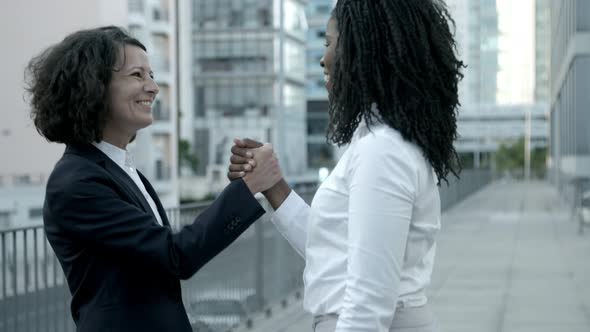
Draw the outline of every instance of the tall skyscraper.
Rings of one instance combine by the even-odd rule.
[[[551,1],[551,79],[550,103],[551,113],[550,123],[551,129],[551,167],[553,171],[553,180],[562,188],[572,183],[573,179],[590,178],[590,132],[587,127],[590,122],[590,113],[587,108],[590,103],[590,94],[588,90],[590,83],[590,1],[584,0],[572,0],[568,1]]]
[[[536,102],[549,103],[549,79],[550,67],[551,45],[551,21],[550,0],[535,0],[535,85],[534,98]]]
[[[479,102],[485,104],[495,104],[497,101],[497,75],[499,67],[499,54],[498,39],[499,35],[498,20],[498,13],[496,0],[477,0],[479,3],[479,14],[478,12],[479,20],[477,22],[479,29],[480,60],[479,67]]]
[[[499,35],[498,24],[498,14],[496,0],[446,0],[447,5],[456,23],[456,39],[458,46],[458,52],[461,59],[468,67],[464,70],[464,78],[460,84],[460,99],[463,106],[468,107],[476,107],[481,104],[496,104],[497,78],[499,56],[498,39]]]
[[[202,186],[204,190],[218,191],[228,182],[225,178],[233,137],[251,137],[273,143],[280,159],[283,171],[287,177],[304,173],[306,168],[305,103],[305,38],[307,27],[305,12],[306,1],[296,0],[247,0],[225,1],[193,0],[190,4],[192,27],[190,37],[190,53],[192,72],[190,95],[184,95],[181,136],[190,143],[192,151],[198,160],[194,173],[201,179],[195,185]]]

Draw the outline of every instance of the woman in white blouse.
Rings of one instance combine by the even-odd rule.
[[[277,228],[306,261],[304,276],[304,308],[314,315],[314,331],[365,332],[429,332],[437,330],[435,320],[428,306],[425,290],[430,281],[436,245],[435,239],[440,227],[440,199],[437,185],[451,173],[456,176],[459,170],[457,154],[452,144],[456,137],[457,86],[463,65],[455,56],[455,43],[449,25],[452,21],[444,4],[431,0],[339,0],[327,25],[325,54],[321,61],[330,97],[328,139],[339,145],[349,146],[329,176],[321,185],[310,207],[283,181],[264,193],[275,210],[272,219]],[[250,140],[236,140],[228,176],[232,179],[238,178],[255,167],[246,152],[260,144]]]

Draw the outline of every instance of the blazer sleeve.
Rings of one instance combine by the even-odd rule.
[[[183,228],[177,233],[173,233],[170,228],[157,225],[152,215],[123,199],[111,179],[101,174],[96,174],[69,181],[64,186],[63,181],[48,181],[44,211],[44,220],[46,233],[51,243],[63,243],[64,239],[98,251],[112,252],[183,279],[189,278],[206,263],[231,243],[265,212],[241,179],[230,183],[213,203],[194,219],[193,223]]]

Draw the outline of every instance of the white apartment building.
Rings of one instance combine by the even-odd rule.
[[[305,96],[305,36],[307,25],[304,0],[246,0],[224,1],[196,0],[182,4],[181,53],[183,91],[181,95],[181,138],[190,143],[191,151],[199,161],[194,169],[185,168],[181,186],[182,195],[187,198],[200,198],[210,193],[217,194],[227,183],[226,175],[233,137],[249,137],[273,143],[278,154],[284,174],[287,178],[303,174],[306,169]],[[185,78],[189,71],[192,77]]]
[[[140,40],[146,47],[155,78],[160,90],[153,108],[153,124],[139,132],[135,142],[129,146],[136,160],[137,167],[152,183],[165,207],[177,206],[179,201],[178,178],[178,155],[177,104],[178,86],[176,76],[177,49],[176,44],[176,9],[174,0],[128,0],[128,28],[131,34]]]

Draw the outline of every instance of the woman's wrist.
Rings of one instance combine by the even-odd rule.
[[[266,198],[270,204],[275,210],[279,208],[289,195],[291,193],[291,189],[284,179],[282,179],[272,187],[267,190],[262,192],[262,193]]]

